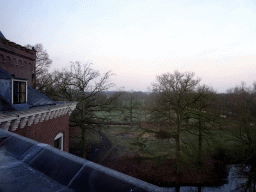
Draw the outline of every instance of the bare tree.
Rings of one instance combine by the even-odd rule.
[[[159,76],[157,76],[156,82],[152,83],[152,90],[154,94],[155,98],[151,110],[151,118],[156,122],[160,123],[162,127],[163,127],[171,131],[170,135],[175,139],[176,145],[176,170],[177,174],[181,174],[181,152],[180,141],[181,131],[186,127],[186,121],[187,113],[189,113],[189,110],[198,99],[192,95],[200,81],[200,78],[195,78],[195,74],[187,72],[185,73],[181,73],[175,70],[174,74],[167,73]]]
[[[231,104],[232,102],[232,106],[234,113],[234,117],[236,117],[232,120],[235,122],[234,127],[233,135],[236,141],[237,141],[241,144],[237,147],[238,151],[241,150],[245,156],[243,158],[245,159],[243,163],[247,163],[252,160],[256,161],[255,160],[255,155],[256,151],[254,146],[256,145],[256,133],[255,129],[256,125],[256,122],[254,114],[250,112],[251,106],[256,106],[256,97],[254,93],[254,90],[249,87],[246,87],[245,83],[242,83],[240,87],[236,87],[228,90],[228,93]],[[255,112],[255,107],[254,110]]]
[[[52,60],[50,59],[48,54],[46,50],[44,49],[42,44],[35,44],[34,46],[29,44],[24,47],[26,47],[30,49],[34,49],[36,52],[36,61],[34,71],[35,69],[34,74],[36,75],[35,82],[33,82],[33,86],[34,88],[42,93],[47,95],[47,92],[52,89],[52,83],[53,85],[56,81],[57,80],[53,78],[53,74],[49,74],[48,71],[48,69],[52,63]]]
[[[52,63],[52,60],[50,59],[48,54],[46,50],[44,49],[42,44],[35,44],[34,46],[29,44],[24,47],[26,47],[30,49],[35,49],[36,51],[36,58],[35,73],[38,77],[39,76],[44,73],[48,71],[48,69]]]
[[[186,131],[190,132],[190,127],[194,127],[197,129],[198,133],[194,133],[194,132],[191,134],[196,134],[198,138],[198,151],[197,162],[201,165],[202,165],[203,143],[203,139],[209,138],[211,134],[210,132],[210,128],[218,126],[219,113],[218,113],[214,110],[212,106],[216,104],[217,101],[216,96],[216,92],[211,88],[205,85],[202,85],[197,87],[194,94],[194,98],[197,98],[197,102],[194,103],[191,107],[189,111],[188,115],[193,118],[196,122],[187,127]]]
[[[256,83],[254,83],[252,88],[247,86],[243,81],[240,86],[237,86],[228,90],[227,92],[231,105],[234,114],[232,119],[234,123],[233,126],[232,135],[237,144],[234,145],[233,154],[235,158],[241,165],[240,170],[237,174],[238,178],[245,178],[246,182],[242,185],[238,186],[237,190],[246,191],[255,191],[256,181],[256,149],[256,120],[255,116],[256,100]]]
[[[106,118],[103,116],[99,116],[96,112],[101,112],[108,109],[109,104],[116,98],[120,95],[117,95],[108,99],[102,99],[102,95],[104,91],[106,91],[115,86],[114,84],[110,82],[110,78],[114,74],[110,71],[106,72],[105,74],[101,75],[99,71],[93,69],[90,63],[83,65],[79,62],[73,62],[71,66],[70,70],[64,70],[58,74],[59,80],[58,89],[59,95],[62,100],[74,101],[74,100],[79,102],[76,108],[73,112],[70,118],[71,123],[77,126],[81,129],[81,133],[82,157],[85,158],[86,156],[86,130],[90,129],[99,124],[103,122]]]
[[[136,121],[137,124],[140,120],[141,115],[142,101],[139,99],[137,94],[135,93],[137,92],[130,91],[132,92],[128,92],[125,94],[126,96],[127,97],[123,99],[122,113],[123,113],[124,118],[129,120],[129,123],[131,127],[133,126]]]
[[[57,71],[55,71],[51,73],[46,72],[40,75],[36,80],[36,90],[37,90],[43,94],[54,100],[59,100],[59,95],[58,91],[56,87],[58,86],[59,77],[58,76],[59,72]]]

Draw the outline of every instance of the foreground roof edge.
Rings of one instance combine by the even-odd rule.
[[[24,177],[27,176],[33,175],[33,179],[25,179],[26,185],[23,191],[29,190],[28,187],[34,187],[38,185],[38,187],[49,187],[49,185],[45,186],[41,183],[30,183],[40,181],[37,177],[44,181],[42,174],[49,178],[54,188],[59,187],[59,191],[139,191],[144,192],[149,191],[156,192],[165,191],[165,189],[151,184],[100,165],[54,148],[48,145],[40,143],[13,133],[0,129],[0,155],[4,156],[0,160],[0,164],[5,163],[7,166],[0,166],[0,175],[1,179],[0,186],[0,190],[10,187],[14,190],[7,190],[11,192],[15,190],[15,186],[9,186],[10,182],[17,186],[16,190],[22,191],[20,187],[23,185]],[[8,178],[8,175],[13,175],[9,172],[15,173],[16,178]],[[26,175],[19,171],[22,170],[26,170]],[[13,162],[4,162],[9,159]],[[49,191],[56,191],[56,189],[48,190]],[[4,173],[6,175],[1,177]]]

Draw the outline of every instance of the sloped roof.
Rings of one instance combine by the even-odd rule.
[[[52,100],[46,96],[37,91],[28,85],[27,87],[28,89],[27,97],[27,101],[28,105],[32,106],[33,107],[43,106],[48,105],[55,105],[56,103]]]
[[[10,111],[15,110],[9,102],[2,97],[1,96],[0,94],[0,111]]]
[[[0,79],[11,79],[12,78],[11,74],[4,70],[0,68]]]
[[[0,38],[6,39],[2,33],[0,30]]]
[[[27,86],[27,103],[26,105],[24,104],[20,106],[15,106],[16,110],[25,110],[29,108],[30,107],[36,107],[52,105],[56,105],[56,104],[53,100],[42,94],[28,85]],[[2,97],[0,97],[0,111],[5,111],[12,110],[14,109],[10,103]],[[21,79],[26,80],[25,78],[13,77],[11,74],[4,70],[0,68],[0,79]]]

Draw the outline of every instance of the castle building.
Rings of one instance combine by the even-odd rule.
[[[48,144],[54,147],[69,152],[69,116],[76,106],[77,102],[58,102],[54,101],[32,88],[33,83],[36,77],[35,71],[36,57],[36,51],[28,49],[27,48],[10,41],[6,39],[0,30],[0,128],[12,132],[39,142]]]

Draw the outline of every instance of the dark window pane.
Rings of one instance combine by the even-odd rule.
[[[19,103],[19,97],[18,92],[14,92],[13,95],[13,103]]]
[[[13,84],[13,103],[16,104],[22,103],[26,103],[26,82],[24,82],[14,81]]]
[[[18,88],[19,82],[15,81],[13,83],[14,87],[14,91],[17,92],[18,92]]]
[[[13,83],[13,102],[15,103],[19,103],[19,94],[18,96],[19,88],[19,82],[15,81]]]
[[[55,140],[54,141],[54,147],[58,149],[61,149],[61,137]]]

